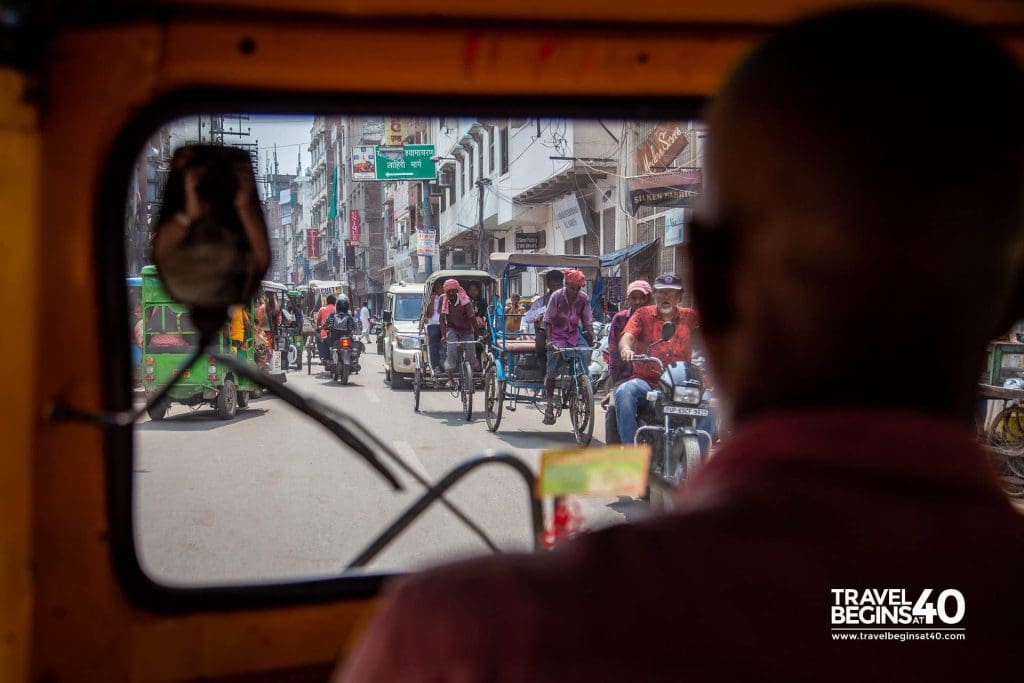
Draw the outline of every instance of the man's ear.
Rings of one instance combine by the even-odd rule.
[[[720,226],[703,226],[695,223],[691,225],[691,244],[690,253],[695,302],[705,334],[715,334],[722,333],[733,325],[735,320],[735,300],[732,288],[732,275],[736,257],[736,244],[731,232]]]

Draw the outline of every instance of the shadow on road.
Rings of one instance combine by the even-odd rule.
[[[578,446],[567,420],[564,431],[554,431],[540,424],[541,416],[538,416],[538,431],[534,432],[524,431],[514,431],[504,432],[500,430],[493,435],[513,448],[536,449],[549,449],[553,448],[566,449]],[[595,436],[590,442],[589,447],[599,447],[605,444]]]
[[[619,496],[617,501],[608,503],[605,507],[622,514],[626,522],[637,522],[652,516],[648,503],[626,496]]]
[[[137,425],[137,429],[141,431],[177,431],[181,432],[196,431],[206,431],[259,417],[268,413],[268,408],[251,408],[239,409],[234,419],[230,420],[221,420],[212,409],[169,416],[159,421],[148,420]]]

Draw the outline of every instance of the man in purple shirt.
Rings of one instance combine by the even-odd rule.
[[[584,274],[577,270],[567,270],[564,275],[565,286],[551,295],[542,322],[547,335],[547,363],[545,377],[545,392],[547,403],[543,423],[548,425],[555,424],[553,395],[556,378],[564,365],[572,359],[569,353],[555,353],[555,349],[578,346],[581,327],[583,335],[589,346],[593,346],[592,313],[586,293],[581,291],[586,282]]]

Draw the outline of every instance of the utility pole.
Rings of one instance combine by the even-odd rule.
[[[484,192],[485,186],[489,186],[492,181],[488,178],[479,178],[476,182],[479,195],[479,211],[478,234],[477,268],[482,271],[484,267],[484,243],[485,239],[484,218]]]

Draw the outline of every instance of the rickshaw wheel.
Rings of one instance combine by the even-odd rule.
[[[1002,410],[991,423],[988,436],[990,443],[997,448],[1024,453],[1024,407],[1015,405]]]
[[[246,391],[238,391],[237,394],[237,404],[239,408],[247,408],[249,403],[250,396],[250,392]]]
[[[594,423],[593,415],[594,409],[594,402],[593,391],[589,381],[586,377],[582,377],[572,391],[569,402],[570,417],[572,422],[574,435],[579,445],[588,446],[592,438]]]
[[[216,411],[219,418],[227,420],[231,419],[236,415],[238,406],[237,399],[237,392],[232,378],[226,378],[223,385],[218,393],[216,400]]]
[[[418,367],[414,369],[413,388],[414,411],[419,413],[420,405],[420,397],[423,381],[422,371]]]
[[[307,374],[311,374],[312,361],[312,357],[313,353],[311,348],[307,348],[306,352],[307,362]]]
[[[506,390],[505,382],[497,380],[496,366],[492,364],[487,370],[484,382],[485,414],[489,431],[496,432],[500,425]]]
[[[468,360],[463,360],[462,368],[461,389],[461,395],[465,421],[471,421],[472,417],[472,405],[474,389],[472,367]]]

